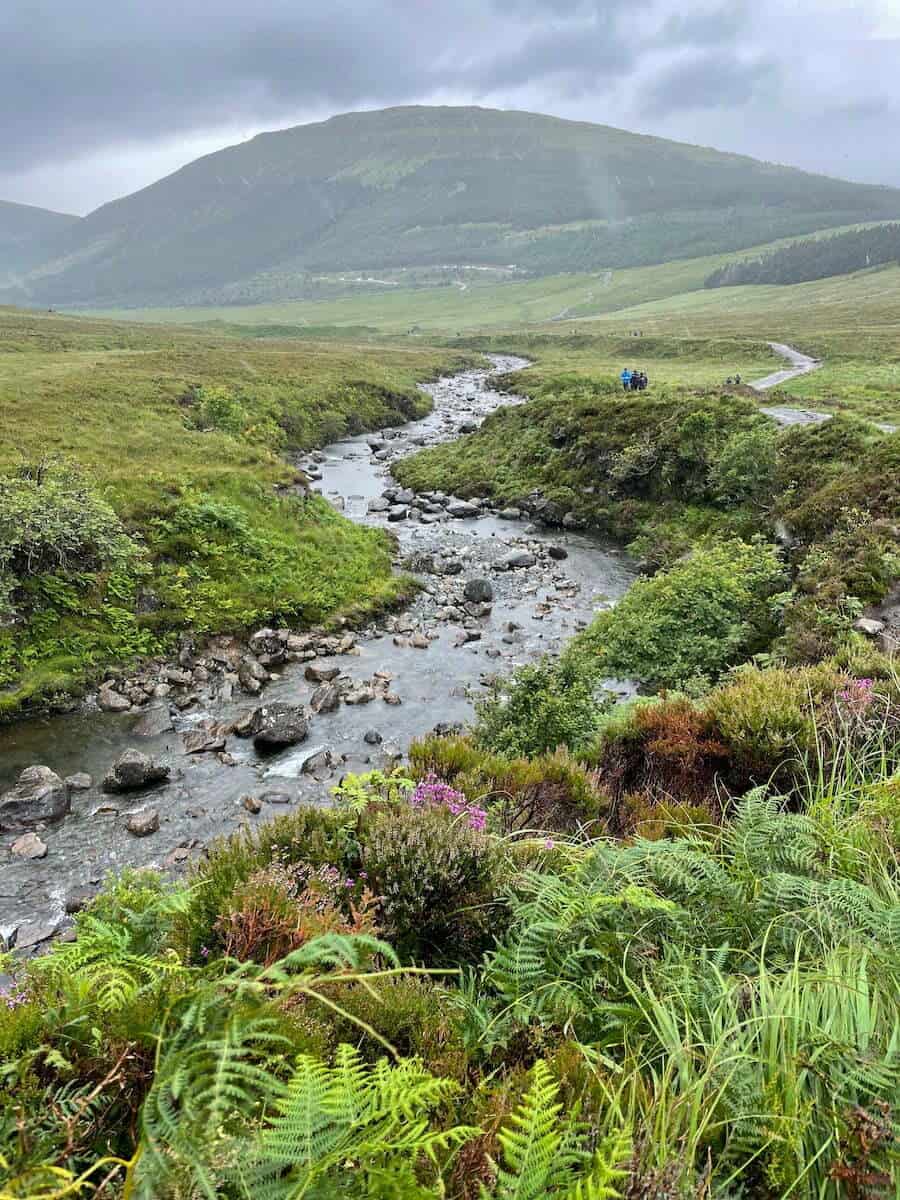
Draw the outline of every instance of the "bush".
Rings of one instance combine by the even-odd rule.
[[[0,476],[0,624],[15,617],[16,592],[28,581],[44,575],[56,575],[78,581],[84,589],[83,576],[126,567],[138,558],[138,548],[127,535],[111,507],[94,492],[85,478],[74,466],[39,463],[24,466],[14,475]]]
[[[412,771],[420,777],[433,772],[487,808],[492,824],[507,833],[524,830],[575,832],[596,820],[606,809],[608,800],[595,775],[565,751],[540,756],[511,758],[484,751],[469,738],[432,736],[412,744],[409,754]]]
[[[816,712],[823,700],[832,698],[841,677],[832,667],[824,665],[818,668],[796,669],[743,667],[735,672],[733,679],[709,694],[706,710],[735,760],[752,772],[771,774],[791,760],[797,766],[801,758],[815,748]]]
[[[624,709],[605,725],[591,758],[597,765],[602,783],[611,796],[609,822],[610,832],[631,833],[657,809],[669,809],[673,806],[688,806],[702,825],[722,817],[721,785],[733,775],[729,749],[723,744],[713,719],[696,703],[685,697],[672,697],[654,701],[640,701]]]
[[[590,743],[605,704],[595,696],[595,689],[574,659],[564,659],[555,662],[546,658],[539,663],[518,668],[510,677],[496,683],[485,697],[476,703],[475,740],[482,748],[510,756],[532,756],[551,752],[562,746],[574,752]]]
[[[434,964],[476,962],[491,941],[498,922],[499,904],[493,899],[503,862],[502,849],[487,835],[442,807],[415,807],[402,803],[366,813],[360,831],[360,866],[371,889],[380,898],[379,925],[402,958]]]
[[[774,547],[765,543],[732,542],[698,547],[687,558],[649,579],[639,580],[613,610],[601,615],[575,643],[573,653],[592,661],[595,671],[641,680],[653,687],[687,688],[697,692],[712,683],[730,666],[767,647],[777,630],[778,595],[785,583],[784,571]]]

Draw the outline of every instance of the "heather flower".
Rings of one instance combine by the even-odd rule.
[[[206,945],[200,947],[200,954],[204,959],[208,959],[210,954],[210,950]]]
[[[8,1010],[12,1011],[28,1002],[28,996],[24,988],[19,985],[16,981],[13,981],[11,987],[7,989],[0,988],[0,1003],[3,1003]]]
[[[544,847],[548,850],[554,849],[555,845],[554,839],[550,837],[547,837],[544,842]]]
[[[478,832],[483,832],[486,827],[487,811],[469,803],[465,795],[437,777],[433,772],[429,772],[417,785],[410,798],[410,804],[415,807],[445,808],[452,816],[465,818],[470,828]]]

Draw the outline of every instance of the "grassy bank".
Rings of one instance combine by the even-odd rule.
[[[396,599],[403,584],[391,578],[388,543],[380,533],[358,529],[317,497],[304,495],[281,452],[320,445],[346,434],[405,421],[424,412],[428,402],[414,384],[462,361],[459,354],[422,348],[359,347],[338,342],[244,341],[232,337],[6,310],[0,316],[0,405],[5,433],[0,446],[0,658],[0,710],[6,712],[78,686],[110,663],[166,647],[174,631],[190,626],[200,631],[235,629],[270,618],[314,623],[346,609],[384,604]],[[82,520],[86,503],[109,506],[103,529],[128,540],[127,553],[110,556]],[[65,547],[54,552],[54,538],[64,535]]]

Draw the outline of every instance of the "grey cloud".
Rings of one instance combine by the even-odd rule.
[[[654,41],[656,45],[669,47],[686,45],[701,47],[733,42],[746,27],[748,20],[748,10],[745,2],[736,0],[719,8],[705,11],[672,14],[666,19]]]
[[[355,108],[404,103],[481,103],[543,111],[712,144],[805,165],[829,156],[836,172],[892,170],[890,155],[878,159],[872,147],[892,145],[900,96],[900,44],[872,33],[891,19],[892,0],[715,0],[486,0],[213,0],[0,0],[0,35],[5,69],[0,74],[0,110],[4,115],[0,154],[0,194],[35,203],[100,202],[182,164],[191,145],[223,145],[248,133]],[[833,106],[843,109],[835,121],[841,137],[812,147],[808,133]],[[64,181],[57,196],[44,194],[53,172]],[[865,126],[866,138],[854,137],[854,125]]]
[[[763,87],[770,88],[777,84],[780,74],[779,66],[772,61],[742,62],[732,54],[704,52],[677,63],[666,69],[644,95],[641,105],[641,112],[649,117],[685,110],[730,108],[743,106],[753,99]]]

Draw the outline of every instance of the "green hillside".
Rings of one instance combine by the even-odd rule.
[[[510,266],[532,274],[617,268],[728,251],[827,227],[900,216],[900,191],[838,181],[746,158],[599,126],[525,113],[468,108],[409,107],[355,114],[269,134],[203,158],[138,193],[104,206],[57,239],[53,254],[10,299],[57,305],[120,305],[256,301],[302,294],[322,275],[346,270],[373,272],[413,267]]]
[[[45,243],[77,223],[77,217],[27,205],[0,201],[0,285],[10,273],[27,270],[46,255]]]

